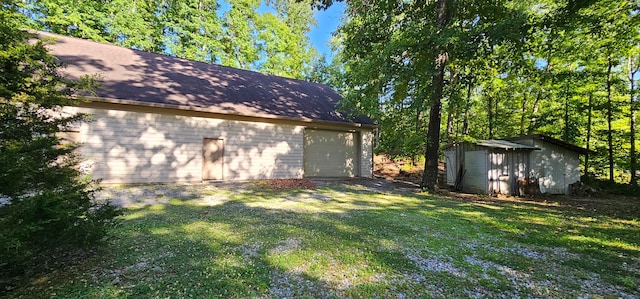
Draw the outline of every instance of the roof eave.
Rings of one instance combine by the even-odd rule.
[[[588,149],[566,142],[562,140],[541,134],[532,134],[523,136],[508,138],[508,140],[519,140],[531,138],[534,139],[546,141],[553,144],[560,146],[573,151],[579,154],[586,155],[594,155],[598,153],[594,151],[589,149]]]
[[[255,119],[290,121],[312,124],[323,124],[336,126],[342,126],[355,128],[374,129],[378,127],[376,124],[367,124],[351,122],[344,122],[312,119],[308,118],[298,118],[264,114],[246,114],[225,112],[215,111],[214,109],[210,109],[195,107],[184,105],[173,105],[158,103],[153,103],[125,100],[108,98],[91,96],[84,96],[80,97],[93,102],[99,102],[113,104],[132,106],[156,108],[179,110],[186,111],[206,113],[211,115],[243,117]]]
[[[474,144],[474,145],[491,149],[496,149],[510,151],[508,150],[519,151],[527,150],[531,151],[536,150],[541,150],[540,148],[536,147],[532,147],[523,145],[522,147],[506,147],[494,146],[486,144],[481,144],[481,142],[479,141],[464,141],[460,142],[455,142],[447,144],[442,147],[442,150],[446,150],[461,144],[464,143]]]
[[[513,148],[515,147],[507,148],[503,147],[489,146],[485,145],[477,144],[478,146],[487,147],[487,148],[503,150],[509,151],[513,150],[514,151],[527,151],[542,150],[539,148],[533,148],[523,147]]]

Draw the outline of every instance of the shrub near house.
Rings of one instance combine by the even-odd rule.
[[[95,202],[93,194],[95,190],[90,180],[82,179],[77,167],[79,159],[74,154],[75,145],[62,145],[55,133],[67,130],[74,124],[83,120],[83,115],[65,116],[56,112],[61,110],[62,106],[72,103],[69,96],[81,86],[81,82],[67,81],[58,74],[58,64],[55,58],[48,54],[43,42],[29,43],[31,35],[17,29],[21,27],[21,18],[11,4],[3,4],[0,8],[0,199],[2,203],[0,207],[0,294],[47,265],[56,261],[59,254],[71,252],[84,246],[93,244],[104,237],[118,212],[113,206]]]

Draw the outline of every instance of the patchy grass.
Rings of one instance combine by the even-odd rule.
[[[107,189],[104,196],[114,196],[129,205],[121,225],[115,231],[117,238],[95,256],[69,268],[49,273],[9,293],[10,297],[102,298],[209,297],[257,297],[261,298],[334,297],[638,297],[640,285],[640,222],[635,215],[612,215],[589,209],[578,209],[548,202],[501,200],[490,201],[458,199],[422,194],[379,191],[356,183],[328,183],[311,190],[302,189],[282,191],[260,188],[260,184],[211,186],[205,185],[184,186],[154,185]]]

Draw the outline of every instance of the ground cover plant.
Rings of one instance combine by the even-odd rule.
[[[635,211],[610,205],[584,206],[552,200],[524,200],[471,197],[457,198],[419,193],[412,189],[400,189],[383,180],[357,180],[349,182],[321,182],[313,189],[282,190],[264,187],[262,183],[211,185],[150,185],[106,188],[100,196],[113,198],[128,207],[120,225],[112,231],[117,237],[94,256],[69,268],[47,273],[8,294],[12,297],[96,298],[178,298],[191,297],[278,298],[387,297],[400,298],[431,297],[614,297],[631,298],[640,296],[640,222]]]

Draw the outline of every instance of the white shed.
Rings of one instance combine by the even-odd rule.
[[[483,194],[496,193],[512,195],[518,195],[518,182],[526,178],[529,168],[529,156],[531,151],[538,150],[534,147],[503,140],[480,140],[475,142],[466,142],[450,145],[445,148],[445,165],[447,172],[447,184],[457,190],[461,190],[465,192]]]
[[[569,143],[544,135],[531,135],[497,140],[482,140],[452,144],[445,147],[445,165],[447,173],[447,185],[456,190],[461,190],[465,192],[483,194],[496,193],[512,195],[519,195],[523,181],[537,182],[541,193],[552,194],[569,194],[569,185],[580,180],[580,162],[579,155],[592,152]]]
[[[530,163],[531,167],[529,176],[536,179],[538,181],[541,193],[556,194],[569,194],[570,190],[569,185],[574,183],[580,181],[580,155],[589,154],[594,154],[594,152],[558,139],[543,135],[538,134],[525,136],[509,138],[511,141],[536,147],[541,149],[531,154],[530,159]]]
[[[89,113],[94,121],[79,125],[76,131],[64,134],[83,145],[80,149],[86,171],[104,183],[127,183],[220,180],[240,180],[315,177],[371,177],[373,170],[373,131],[376,126],[368,117],[351,117],[336,110],[336,106],[341,97],[329,87],[324,85],[205,63],[197,62],[69,37],[40,32],[38,36],[56,39],[49,47],[50,53],[58,57],[65,65],[62,73],[71,80],[87,74],[97,74],[102,87],[96,94],[86,97],[89,101],[65,108],[66,112]]]

